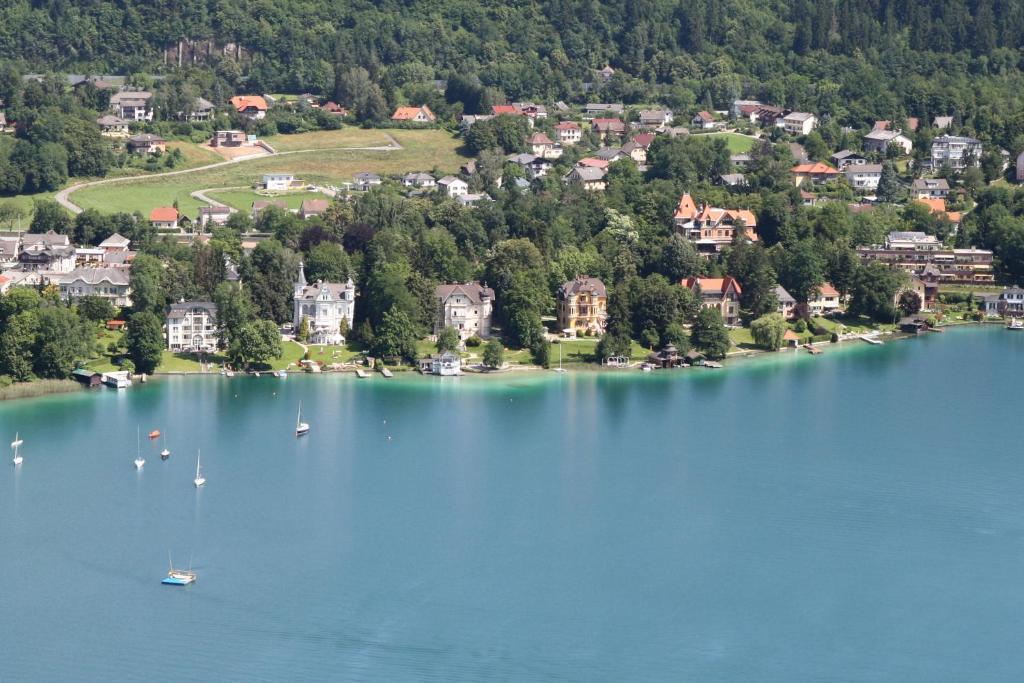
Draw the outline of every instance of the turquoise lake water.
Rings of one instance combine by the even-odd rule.
[[[107,389],[0,405],[0,426],[5,443],[21,431],[25,464],[0,468],[0,680],[642,680],[1019,681],[1024,662],[1024,458],[1020,438],[1023,334],[995,328],[958,330],[884,345],[829,348],[822,357],[791,353],[735,364],[725,370],[519,375],[500,379],[307,377],[165,378],[120,393]],[[173,455],[164,463],[144,436],[145,469],[135,472],[136,428],[164,430]],[[191,588],[162,587],[168,549],[179,566],[192,563],[200,578]],[[313,432],[299,441],[291,435],[300,398]],[[208,484],[197,492],[192,483],[199,447]]]

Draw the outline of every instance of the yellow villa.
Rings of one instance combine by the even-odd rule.
[[[558,322],[561,329],[578,333],[590,332],[594,334],[602,334],[605,328],[607,313],[607,291],[603,282],[597,278],[586,276],[581,276],[563,284],[559,290],[557,310]]]

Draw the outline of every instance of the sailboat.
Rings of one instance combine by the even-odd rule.
[[[140,434],[137,427],[137,456],[134,461],[134,465],[137,470],[142,469],[145,463],[145,459],[141,455],[141,439]]]
[[[23,443],[23,440],[21,440],[18,433],[16,433],[16,439],[11,443],[11,447],[13,451],[13,456],[12,461],[15,466],[22,464],[23,460],[22,456],[20,455],[19,448]]]
[[[166,440],[164,435],[162,438],[162,443],[165,447],[161,450],[160,455],[162,460],[167,460],[170,456],[171,452],[166,447]]]
[[[197,578],[197,574],[191,570],[191,562],[188,570],[175,569],[171,560],[170,550],[168,551],[169,569],[167,577],[163,579],[161,583],[166,585],[185,586],[194,582]]]
[[[567,371],[562,367],[562,344],[560,343],[558,344],[559,352],[559,363],[558,367],[554,372],[563,373]]]
[[[206,480],[201,473],[201,451],[197,451],[197,463],[196,476],[194,480],[194,483],[197,489],[205,484]]]
[[[295,433],[296,437],[304,435],[308,433],[310,429],[310,425],[302,421],[301,409],[302,405],[300,400],[299,406],[296,425]]]

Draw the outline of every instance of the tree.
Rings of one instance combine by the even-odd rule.
[[[660,271],[672,282],[677,283],[688,277],[699,275],[702,267],[702,260],[692,242],[678,233],[672,233],[666,242],[662,250]]]
[[[815,246],[814,241],[809,240],[802,240],[785,252],[780,277],[783,285],[798,302],[805,303],[816,296],[820,286],[824,281],[824,263]]]
[[[93,323],[105,322],[113,318],[116,314],[116,310],[112,303],[107,299],[103,297],[95,295],[85,296],[78,300],[77,307],[77,311],[82,318]]]
[[[307,255],[304,266],[307,279],[311,282],[322,280],[326,282],[344,283],[348,280],[351,269],[349,257],[339,244],[331,242],[321,242],[312,248]]]
[[[436,348],[439,353],[447,351],[457,351],[461,340],[458,330],[450,325],[441,330],[437,337]]]
[[[496,339],[492,339],[484,346],[483,355],[483,362],[484,366],[490,369],[497,369],[502,366],[504,357],[504,348],[500,341]]]
[[[246,290],[237,284],[229,282],[222,282],[215,290],[213,300],[217,307],[217,322],[219,339],[221,347],[227,348],[237,339],[241,329],[245,324],[255,319],[255,310]]]
[[[895,304],[898,291],[904,285],[906,276],[904,272],[891,268],[881,262],[873,261],[859,268],[854,276],[849,307],[849,312],[854,315],[865,315],[879,321],[893,321],[897,314]]]
[[[29,229],[31,233],[45,233],[51,230],[59,234],[71,234],[72,221],[66,210],[55,201],[51,200],[37,199],[34,203],[33,219]]]
[[[7,375],[18,381],[26,381],[31,379],[33,370],[33,353],[38,327],[38,319],[34,310],[26,310],[6,318],[0,332],[0,375]]]
[[[397,359],[411,364],[415,362],[417,357],[416,343],[417,339],[412,327],[412,323],[408,315],[396,306],[385,312],[375,332],[372,348],[373,355],[387,359]]]
[[[300,342],[306,342],[309,337],[309,322],[308,317],[304,315],[301,320],[299,328],[296,334],[296,339]]]
[[[36,313],[38,324],[36,342],[33,352],[33,371],[37,376],[45,378],[66,378],[75,367],[75,360],[88,352],[89,331],[85,329],[77,315],[70,309],[59,305],[41,307]]]
[[[242,325],[229,350],[229,356],[248,366],[255,364],[263,364],[282,355],[281,337],[276,324],[269,320],[258,320],[248,322]]]
[[[901,188],[894,165],[891,161],[885,161],[883,165],[882,171],[877,191],[878,199],[883,202],[890,203],[897,202],[901,193]]]
[[[744,240],[734,243],[727,257],[727,272],[737,280],[741,288],[740,301],[741,307],[753,317],[758,317],[777,309],[778,303],[774,290],[776,283],[776,273],[766,252],[762,246]]]
[[[251,298],[260,318],[280,323],[290,320],[293,314],[291,303],[293,284],[298,268],[294,254],[275,239],[268,239],[259,243],[250,256],[243,264],[243,278],[248,288]]]
[[[782,345],[787,327],[782,314],[776,312],[764,315],[751,322],[750,330],[755,342],[760,346],[771,351],[777,351]]]
[[[149,254],[142,253],[137,255],[132,264],[130,279],[130,285],[132,293],[133,310],[137,312],[147,311],[161,315],[167,304],[167,293],[165,287],[163,265],[159,259]]]
[[[128,355],[137,370],[142,373],[151,374],[159,364],[165,347],[161,321],[153,312],[144,310],[133,314],[128,321],[125,337],[125,341]]]
[[[724,358],[731,346],[731,342],[720,312],[716,307],[708,307],[700,310],[692,327],[691,334],[692,345],[703,352],[708,358],[715,359]]]
[[[921,309],[922,305],[921,298],[917,292],[910,290],[905,290],[900,293],[898,301],[898,307],[903,314],[908,316],[918,313]]]
[[[550,348],[551,344],[546,339],[542,338],[537,340],[531,349],[534,363],[543,368],[548,368],[550,363]]]

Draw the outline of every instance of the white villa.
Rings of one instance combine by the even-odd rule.
[[[291,186],[295,179],[293,174],[287,173],[269,173],[263,175],[262,182],[264,189],[271,191],[281,191],[288,190]]]
[[[435,335],[446,327],[452,327],[458,330],[461,339],[465,340],[472,336],[485,337],[490,336],[494,293],[493,289],[482,285],[478,282],[474,281],[463,284],[445,284],[437,286],[435,293],[439,303],[439,316],[435,323]]]
[[[346,320],[348,329],[352,329],[356,288],[350,277],[346,283],[334,283],[319,281],[311,285],[307,284],[304,273],[304,265],[300,262],[298,277],[294,285],[294,310],[293,321],[296,331],[300,328],[303,319],[308,320],[309,332],[308,341],[312,344],[344,344],[345,339],[340,330],[342,318]]]
[[[74,302],[86,296],[99,296],[105,298],[117,307],[131,306],[129,275],[127,269],[106,267],[108,268],[78,268],[64,275],[54,278],[59,287],[62,298],[70,302]]]
[[[167,349],[173,352],[214,352],[219,344],[216,319],[217,309],[215,303],[202,301],[192,301],[170,304],[167,316],[166,333]]]

